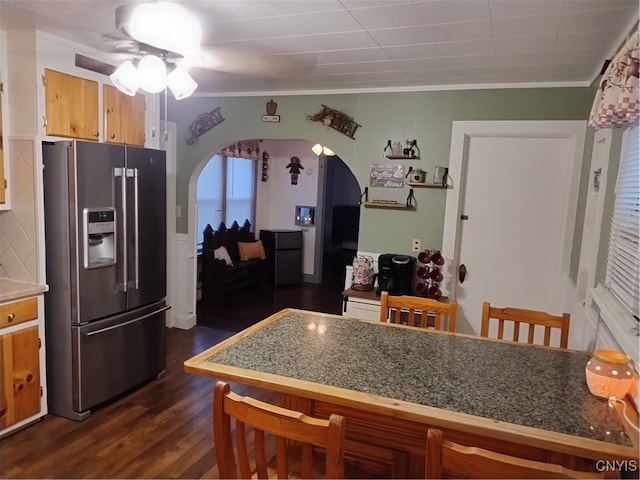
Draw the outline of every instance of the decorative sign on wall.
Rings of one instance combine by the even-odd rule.
[[[403,188],[405,185],[404,181],[405,173],[404,166],[397,164],[371,164],[370,181],[370,186],[373,187],[396,188]]]
[[[205,133],[221,123],[225,120],[222,116],[220,109],[220,107],[216,107],[214,110],[200,114],[188,127],[189,136],[186,140],[187,145],[192,145],[198,142],[198,138]]]
[[[355,132],[361,125],[355,122],[353,118],[343,112],[331,108],[324,105],[322,105],[322,109],[317,113],[313,115],[308,115],[306,119],[313,121],[321,122],[326,126],[334,129],[352,139],[354,139]]]
[[[271,99],[270,101],[266,103],[266,115],[262,115],[262,122],[280,122],[280,116],[276,114],[278,104]]]

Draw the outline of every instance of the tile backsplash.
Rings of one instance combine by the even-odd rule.
[[[11,210],[0,211],[0,277],[21,281],[36,283],[38,279],[37,246],[38,233],[36,211],[36,194],[34,168],[35,162],[34,141],[27,139],[9,139],[9,150],[11,193]]]

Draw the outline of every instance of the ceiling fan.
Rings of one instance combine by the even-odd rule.
[[[150,56],[159,59],[152,62],[155,69],[149,78],[158,79],[162,74],[162,66],[166,69],[167,81],[163,84],[159,80],[156,84],[170,87],[177,99],[189,96],[197,86],[186,70],[204,69],[239,75],[273,77],[288,73],[299,73],[311,67],[313,63],[281,55],[273,55],[268,52],[255,50],[251,51],[206,45],[201,45],[201,25],[197,18],[205,18],[207,13],[185,8],[184,3],[179,4],[161,0],[147,2],[133,2],[118,6],[115,11],[115,24],[118,32],[102,35],[104,50],[126,60],[110,77],[116,86],[126,93],[134,94],[137,89],[131,79],[135,74],[135,69],[141,69]],[[184,85],[177,87],[178,93],[172,88],[169,78],[172,74],[175,78],[179,75]],[[118,70],[124,69],[120,74],[126,74],[125,80],[119,79]],[[151,85],[139,85],[145,90],[150,91],[146,87]],[[121,83],[132,82],[127,86]]]

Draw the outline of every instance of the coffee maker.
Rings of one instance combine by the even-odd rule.
[[[413,290],[413,282],[415,265],[416,261],[415,257],[405,255],[393,254],[381,254],[378,259],[378,285],[375,294],[380,295],[382,291],[387,291],[392,295],[411,295]]]

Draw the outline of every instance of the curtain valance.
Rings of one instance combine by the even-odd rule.
[[[640,111],[639,96],[639,34],[636,30],[628,39],[609,65],[602,77],[594,102],[589,119],[589,125],[599,128],[609,128],[618,127],[638,121]]]
[[[251,159],[258,160],[260,153],[260,143],[263,140],[254,139],[249,140],[244,140],[236,142],[221,149],[220,155],[228,157]]]

